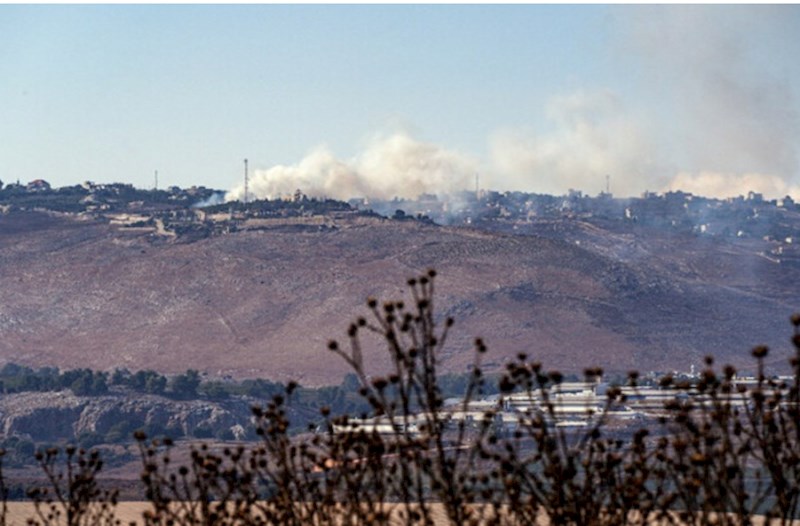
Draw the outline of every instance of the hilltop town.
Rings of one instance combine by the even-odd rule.
[[[611,193],[602,192],[595,197],[571,189],[566,195],[559,196],[520,192],[503,192],[489,191],[465,192],[443,199],[433,195],[424,195],[415,200],[351,200],[350,204],[360,209],[373,209],[396,218],[422,216],[440,224],[468,226],[512,233],[530,233],[553,237],[563,237],[570,223],[584,222],[606,229],[623,232],[656,228],[677,235],[691,235],[728,240],[758,239],[770,243],[763,255],[777,261],[798,263],[800,248],[797,243],[800,232],[800,207],[790,196],[768,200],[761,194],[751,191],[745,196],[723,199],[702,197],[679,191],[662,193],[646,192],[639,198],[615,198]]]
[[[89,182],[74,186],[55,188],[39,178],[26,184],[14,183],[0,186],[0,212],[7,213],[17,210],[48,211],[101,220],[121,228],[146,230],[156,236],[188,240],[237,231],[273,227],[278,224],[298,227],[329,228],[336,217],[381,215],[396,220],[413,220],[519,234],[525,233],[560,238],[568,232],[570,224],[584,223],[623,233],[644,229],[658,229],[664,232],[729,240],[757,240],[766,242],[763,256],[782,263],[800,264],[800,205],[789,196],[768,200],[755,191],[735,198],[720,199],[697,196],[680,191],[661,193],[647,192],[638,198],[617,198],[607,191],[592,197],[574,189],[560,196],[521,192],[467,191],[445,196],[423,194],[416,199],[379,200],[366,198],[354,198],[346,202],[323,198],[309,198],[299,188],[294,194],[274,199],[223,202],[224,192],[198,185],[185,189],[174,186],[163,189],[138,189],[128,183],[96,184]]]

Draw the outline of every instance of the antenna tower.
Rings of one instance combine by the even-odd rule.
[[[154,190],[158,190],[158,170],[155,170],[154,177]]]
[[[244,195],[243,200],[244,204],[248,204],[248,160],[244,158]]]

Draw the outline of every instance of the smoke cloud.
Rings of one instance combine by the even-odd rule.
[[[753,185],[745,191],[752,190],[774,197],[797,191],[799,120],[791,84],[779,73],[769,69],[770,54],[779,53],[789,56],[798,51],[798,39],[789,35],[797,32],[784,22],[794,16],[784,6],[678,6],[634,8],[624,21],[631,52],[638,58],[640,70],[646,73],[646,87],[659,96],[669,110],[668,114],[655,115],[661,120],[657,128],[671,132],[661,136],[660,143],[675,145],[669,153],[679,166],[677,172],[665,188],[693,189],[699,195],[720,196],[742,191],[743,185]],[[781,40],[781,33],[795,50],[776,47],[773,39]],[[762,43],[773,40],[772,46],[762,47]]]
[[[698,173],[679,173],[671,180],[666,190],[675,191],[679,190],[703,196],[726,197],[746,196],[750,191],[763,194],[769,197],[800,196],[800,186],[789,184],[779,176],[756,173],[722,173],[705,171]]]
[[[370,142],[362,153],[350,160],[337,159],[326,147],[318,147],[297,164],[289,166],[276,166],[266,170],[256,170],[250,180],[248,192],[256,198],[276,198],[290,195],[299,189],[308,196],[347,199],[355,197],[368,197],[381,199],[404,198],[415,198],[424,193],[442,195],[465,189],[478,170],[478,162],[466,155],[431,144],[418,141],[407,134],[398,132],[389,136],[377,137]],[[243,198],[244,188],[242,184],[229,191],[225,200],[234,200]]]
[[[683,190],[710,197],[741,195],[753,190],[769,197],[800,196],[798,180],[800,121],[791,84],[770,68],[763,54],[800,52],[796,30],[786,23],[788,6],[671,6],[619,7],[615,28],[621,39],[615,43],[619,62],[636,73],[636,86],[644,101],[625,101],[623,96],[610,90],[581,91],[551,98],[545,111],[552,130],[542,134],[529,129],[505,129],[490,136],[493,181],[497,186],[562,193],[571,188],[594,192],[605,187],[605,175],[610,175],[612,192],[624,196],[638,195],[645,190]],[[758,48],[762,41],[771,39],[792,44],[795,49]],[[624,102],[640,103],[634,108]]]
[[[613,194],[632,197],[646,191],[682,190],[709,197],[725,197],[755,191],[771,198],[789,195],[800,200],[800,122],[793,87],[786,74],[769,61],[771,54],[800,55],[800,41],[791,22],[797,16],[793,6],[668,6],[623,6],[614,11],[615,60],[621,71],[631,72],[620,89],[593,87],[554,96],[543,104],[545,121],[525,127],[504,127],[488,132],[488,159],[482,160],[399,133],[374,139],[354,158],[343,160],[321,146],[296,164],[255,171],[250,188],[255,197],[279,197],[300,189],[308,195],[345,199],[354,197],[413,198],[424,192],[440,195],[471,188],[477,172],[484,188],[564,194],[570,188],[592,193],[604,190],[608,174]],[[241,199],[244,190],[242,184],[228,192],[226,199]]]
[[[496,187],[559,194],[571,189],[598,191],[606,188],[606,175],[611,176],[615,193],[640,193],[648,188],[657,172],[655,147],[651,144],[644,125],[626,112],[619,98],[609,90],[594,93],[580,92],[553,98],[546,107],[547,118],[554,125],[554,131],[547,134],[537,134],[532,130],[507,129],[494,133],[490,138],[491,161],[494,168],[491,181]]]

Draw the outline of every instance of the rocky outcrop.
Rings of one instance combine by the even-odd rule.
[[[105,396],[85,397],[76,396],[70,391],[55,392],[28,392],[0,396],[0,428],[3,438],[14,436],[29,438],[34,441],[70,440],[89,435],[107,437],[114,431],[126,438],[132,430],[143,428],[169,432],[173,435],[197,435],[199,429],[209,435],[225,435],[240,439],[246,429],[251,428],[251,401],[241,398],[218,402],[200,400],[178,401],[152,395],[110,394]]]

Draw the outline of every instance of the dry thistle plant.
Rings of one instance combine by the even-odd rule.
[[[0,520],[0,526],[6,526],[8,513],[8,506],[7,504],[9,493],[6,483],[3,471],[3,459],[6,453],[4,449],[0,448]]]
[[[455,524],[467,524],[477,521],[476,508],[470,506],[485,479],[477,474],[479,448],[473,447],[487,435],[488,425],[473,429],[465,419],[453,420],[443,411],[444,401],[438,382],[439,357],[453,323],[453,318],[446,318],[441,329],[437,326],[434,310],[434,289],[435,271],[431,270],[407,282],[413,300],[409,306],[403,301],[380,303],[374,299],[367,300],[372,319],[360,318],[348,328],[349,341],[345,348],[335,341],[329,342],[329,349],[343,358],[362,382],[361,392],[373,409],[372,417],[381,419],[391,431],[386,437],[374,428],[370,431],[346,418],[328,422],[327,450],[340,451],[339,441],[358,446],[350,454],[368,471],[371,484],[364,489],[369,501],[379,510],[378,517],[385,520],[388,515],[384,502],[399,503],[397,516],[407,524],[433,524],[430,502],[435,501],[442,507],[448,520]],[[365,331],[375,334],[384,342],[391,361],[391,370],[384,376],[369,378],[365,370],[361,334]],[[466,413],[470,401],[481,384],[480,358],[487,348],[479,339],[475,342],[474,361],[461,410]],[[373,458],[363,457],[362,452],[371,452]]]
[[[118,491],[102,489],[99,484],[98,475],[102,469],[103,463],[97,450],[89,452],[69,446],[62,451],[57,448],[50,448],[36,453],[36,459],[48,483],[46,486],[30,488],[27,494],[34,504],[35,516],[27,521],[32,526],[60,525],[73,526],[86,526],[117,525],[121,523],[115,518]]]

